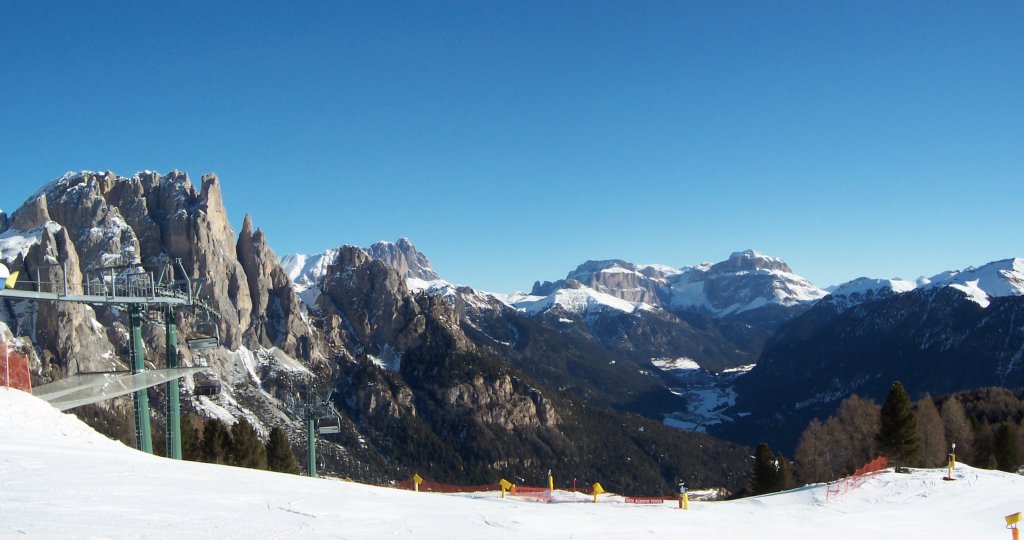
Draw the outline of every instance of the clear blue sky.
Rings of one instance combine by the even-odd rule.
[[[1021,228],[1024,197],[1024,3],[1018,2],[419,2],[167,2],[153,3],[0,2],[0,208],[11,211],[44,182],[70,170],[112,170],[125,176],[144,169],[219,173],[235,230],[249,211],[280,255],[409,236],[448,280],[488,290],[528,289],[536,279],[557,279],[586,259],[615,258],[677,266],[724,259],[732,251],[752,248],[786,259],[795,270],[823,287],[862,275],[907,278],[1023,254]]]

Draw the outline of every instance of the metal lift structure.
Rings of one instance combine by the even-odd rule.
[[[85,272],[83,283],[68,283],[65,263],[49,264],[36,269],[36,281],[8,282],[0,291],[0,299],[83,303],[95,306],[117,306],[127,309],[130,332],[129,372],[80,373],[62,380],[33,388],[33,394],[64,410],[132,393],[136,427],[136,448],[149,453],[153,453],[147,388],[167,382],[167,457],[181,460],[179,378],[208,368],[179,366],[176,316],[180,312],[202,313],[208,320],[217,314],[212,308],[197,298],[206,280],[191,281],[179,259],[165,259],[149,269],[138,262],[124,262],[122,255],[111,264]],[[166,369],[145,370],[142,324],[144,318],[164,322],[166,333]],[[58,267],[63,277],[61,282],[42,281],[42,272]],[[219,346],[219,334],[213,340],[206,338],[199,344],[205,348]]]
[[[317,478],[317,462],[316,447],[317,435],[324,435],[337,434],[341,432],[340,417],[331,403],[331,397],[333,391],[327,393],[325,397],[321,397],[321,393],[308,386],[303,386],[302,391],[304,398],[304,403],[296,403],[290,397],[287,409],[293,416],[303,419],[306,425],[307,439],[306,472],[309,477]]]

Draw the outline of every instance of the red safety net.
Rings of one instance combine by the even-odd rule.
[[[456,485],[444,484],[427,480],[423,480],[419,486],[419,490],[423,492],[452,493],[463,493],[493,491],[500,491],[500,484],[472,485]],[[415,490],[415,485],[412,479],[410,479],[399,483],[395,486],[400,489]]]
[[[551,490],[547,487],[521,486],[514,486],[510,492],[511,495],[516,497],[544,501],[550,501],[552,498]]]
[[[15,388],[31,393],[32,389],[29,363],[28,356],[22,353],[12,344],[7,342],[4,342],[0,344],[0,384],[8,387]]]
[[[828,486],[827,499],[833,499],[861,486],[867,479],[870,476],[888,468],[888,460],[886,456],[879,456],[851,474],[834,482]]]

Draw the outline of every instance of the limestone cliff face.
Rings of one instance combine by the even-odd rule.
[[[458,307],[443,297],[409,292],[402,272],[361,249],[348,246],[339,249],[336,259],[321,279],[318,311],[325,317],[328,342],[342,345],[353,360],[337,365],[342,395],[351,396],[346,402],[353,416],[370,421],[381,417],[409,419],[423,417],[430,423],[466,421],[501,430],[555,428],[558,417],[549,401],[541,396],[540,392],[510,375],[502,362],[477,350],[461,329]]]
[[[399,351],[411,349],[420,343],[426,320],[422,311],[409,291],[403,277],[382,261],[373,258],[363,250],[350,246],[341,247],[334,262],[328,269],[320,285],[322,293],[318,301],[318,308],[327,317],[338,316],[344,321],[349,334],[348,349],[357,354],[364,351],[369,354],[380,355],[387,345]]]
[[[384,242],[377,242],[370,246],[367,251],[371,257],[381,260],[391,267],[397,270],[401,277],[422,279],[428,281],[440,279],[438,275],[432,270],[430,260],[423,254],[418,251],[411,241],[406,238],[401,238],[396,243]]]
[[[248,289],[252,304],[250,317],[251,323],[245,334],[247,341],[257,343],[267,348],[277,346],[293,357],[311,360],[318,356],[312,330],[302,317],[301,306],[290,279],[281,267],[279,259],[269,246],[262,230],[253,230],[252,217],[246,214],[236,246],[237,257],[242,266],[248,281]]]
[[[16,233],[29,248],[4,249],[5,264],[34,281],[37,268],[48,287],[62,287],[65,277],[74,293],[88,270],[111,264],[137,262],[150,266],[177,257],[192,279],[205,278],[201,297],[220,313],[220,333],[224,347],[232,352],[244,345],[251,349],[280,347],[285,353],[308,362],[319,357],[309,324],[304,321],[292,287],[261,231],[252,231],[251,221],[247,221],[248,228],[237,240],[228,220],[217,175],[205,175],[198,189],[184,172],[174,171],[165,175],[145,171],[126,179],[109,172],[69,173],[45,185],[4,222],[7,237]],[[33,313],[37,343],[43,350],[44,374],[49,378],[87,369],[111,369],[127,343],[122,313],[113,309],[61,303],[32,305],[21,301],[21,308],[9,312]],[[146,339],[155,349],[161,346],[160,331],[147,327]],[[192,324],[191,317],[183,317],[181,334],[188,335]]]
[[[466,410],[475,420],[487,425],[496,425],[507,431],[523,428],[556,427],[558,418],[549,401],[543,397],[538,390],[526,387],[507,374],[503,374],[495,380],[489,382],[481,375],[477,375],[469,381],[459,384],[448,389],[446,395],[448,402],[455,407]]]

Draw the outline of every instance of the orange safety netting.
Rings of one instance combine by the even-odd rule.
[[[32,389],[29,364],[27,355],[20,352],[10,343],[4,342],[0,344],[0,384],[8,387],[15,388],[31,393]]]
[[[828,486],[826,499],[832,499],[842,495],[858,487],[863,484],[867,477],[888,468],[888,460],[886,456],[879,456],[862,467],[853,473],[836,481]]]
[[[462,493],[492,491],[500,491],[500,484],[472,485],[454,485],[444,484],[427,480],[423,480],[419,486],[419,490],[425,492],[450,493]],[[400,489],[415,490],[415,485],[412,479],[398,483],[395,487]]]

